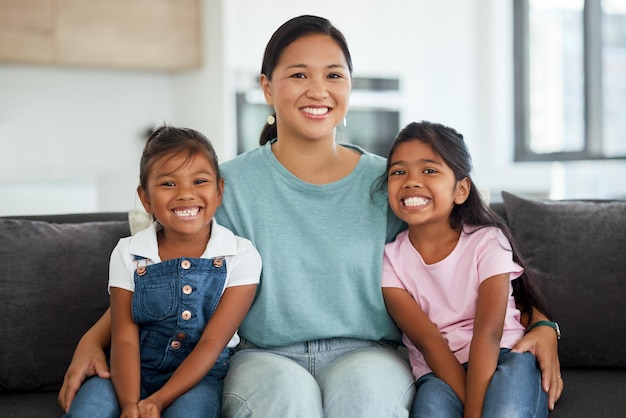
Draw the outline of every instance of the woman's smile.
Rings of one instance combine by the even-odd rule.
[[[327,116],[332,110],[330,107],[304,107],[300,109],[304,113],[309,117],[318,118]]]

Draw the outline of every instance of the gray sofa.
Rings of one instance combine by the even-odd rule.
[[[0,218],[0,329],[4,330],[3,342],[0,346],[0,417],[57,417],[62,414],[55,398],[78,340],[108,306],[107,275],[109,254],[120,237],[130,235],[127,213],[88,214]],[[509,223],[516,241],[532,267],[540,274],[545,295],[563,334],[559,346],[565,390],[551,417],[626,417],[626,292],[626,201],[539,201],[503,193],[503,201],[491,205]]]

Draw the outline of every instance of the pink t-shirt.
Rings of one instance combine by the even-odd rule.
[[[466,228],[453,251],[443,260],[429,265],[425,263],[408,238],[408,231],[401,232],[394,241],[385,245],[382,280],[382,286],[402,288],[407,290],[436,325],[461,364],[468,362],[479,285],[485,280],[498,274],[509,273],[511,281],[520,276],[524,270],[512,260],[511,245],[498,227],[483,227],[469,234],[474,228]],[[500,348],[511,348],[524,334],[525,330],[520,321],[520,311],[516,308],[510,283],[509,288],[509,297]],[[416,379],[431,371],[422,355],[404,334],[403,341],[408,348],[413,373]]]

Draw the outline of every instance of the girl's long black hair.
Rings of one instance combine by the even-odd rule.
[[[463,204],[455,205],[450,215],[449,222],[452,229],[461,230],[466,225],[481,227],[491,226],[499,228],[510,242],[514,261],[524,269],[524,273],[512,282],[513,292],[516,302],[522,313],[530,319],[533,307],[550,318],[544,298],[539,290],[536,275],[528,266],[519,252],[508,227],[502,218],[489,207],[482,199],[471,177],[472,165],[471,156],[462,135],[452,128],[436,123],[425,121],[411,123],[401,130],[396,137],[387,155],[387,169],[378,184],[380,188],[386,190],[387,178],[392,155],[399,144],[410,141],[420,141],[430,146],[445,162],[453,171],[457,181],[467,178],[470,182],[470,194]]]

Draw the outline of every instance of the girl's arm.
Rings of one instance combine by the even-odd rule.
[[[435,325],[424,312],[416,301],[404,288],[384,287],[382,289],[384,299],[388,312],[402,331],[423,355],[428,365],[436,375],[450,386],[461,400],[465,403],[465,386],[466,374],[464,369],[453,354],[445,340]]]
[[[96,375],[102,378],[110,378],[109,368],[104,350],[110,346],[111,338],[111,324],[110,307],[102,316],[83,336],[80,340],[76,348],[69,366],[65,374],[63,383],[58,396],[58,402],[62,409],[67,412],[80,387],[88,377]]]
[[[509,292],[509,273],[493,276],[483,281],[479,287],[474,324],[473,336],[470,348],[467,376],[467,390],[464,417],[481,417],[485,394],[496,368],[500,349],[500,343],[503,330]]]
[[[139,416],[137,405],[140,399],[140,370],[138,325],[133,321],[131,309],[132,292],[121,288],[110,287],[111,309],[111,329],[112,333],[111,344],[111,376],[123,417]]]
[[[257,284],[234,286],[226,288],[215,311],[208,322],[196,346],[162,388],[146,399],[140,402],[139,406],[143,416],[158,416],[153,412],[161,411],[171,404],[174,400],[198,383],[212,368],[221,352],[231,339],[246,315],[253,301],[256,291]]]

